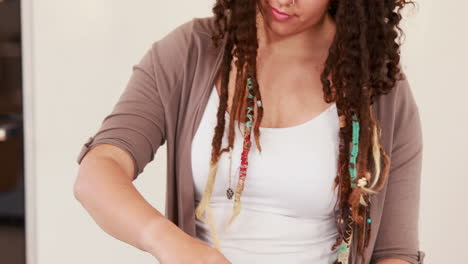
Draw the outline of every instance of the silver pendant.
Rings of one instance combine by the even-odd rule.
[[[229,187],[226,191],[226,194],[228,199],[232,199],[232,198],[234,194],[233,190],[231,190],[233,189]]]

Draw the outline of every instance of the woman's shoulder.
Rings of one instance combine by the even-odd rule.
[[[174,41],[176,41],[179,43],[184,43],[189,44],[191,38],[207,38],[211,39],[211,35],[216,31],[215,17],[213,14],[212,16],[200,17],[194,17],[191,19],[181,23],[176,26],[159,40],[155,41],[156,43],[163,42],[167,42],[171,44],[175,44]]]
[[[211,37],[214,31],[215,33],[216,31],[216,24],[215,19],[217,18],[213,15],[209,16],[201,17],[196,17],[192,19],[192,21],[194,33],[203,35]]]
[[[162,57],[168,58],[166,60],[172,61],[179,67],[182,63],[186,63],[186,60],[190,58],[196,57],[196,52],[202,53],[207,50],[211,45],[211,36],[215,29],[215,16],[199,17],[195,17],[176,26],[167,33],[153,42],[151,46],[151,52]],[[202,56],[205,54],[200,54],[197,56]]]
[[[382,144],[387,153],[391,153],[393,148],[396,146],[406,144],[411,141],[415,148],[420,148],[422,144],[422,138],[421,123],[418,104],[416,97],[409,80],[408,75],[402,69],[400,76],[396,81],[394,86],[388,94],[382,94],[375,100],[373,109],[381,126],[382,131]]]
[[[398,78],[396,79],[394,87],[387,94],[383,94],[379,96],[376,100],[377,106],[381,111],[386,112],[390,112],[394,115],[400,115],[405,113],[410,112],[418,111],[418,107],[414,92],[411,85],[407,75],[405,71],[400,67],[400,73]]]

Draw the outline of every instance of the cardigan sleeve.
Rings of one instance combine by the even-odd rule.
[[[145,166],[153,160],[158,148],[166,142],[166,127],[165,106],[174,88],[178,86],[183,77],[179,67],[185,62],[184,47],[187,47],[188,35],[191,29],[192,20],[178,26],[161,39],[153,43],[151,47],[144,55],[137,64],[132,67],[133,70],[126,87],[111,112],[104,118],[98,131],[85,142],[75,161],[80,164],[85,155],[94,147],[100,144],[111,144],[124,150],[132,157],[134,168],[133,181],[143,172]]]
[[[404,79],[397,81],[396,91],[393,141],[391,151],[391,162],[382,216],[371,261],[372,264],[386,258],[396,258],[408,261],[413,264],[423,263],[425,252],[419,250],[419,240],[418,233],[420,188],[423,148],[423,138],[419,110],[405,74]]]

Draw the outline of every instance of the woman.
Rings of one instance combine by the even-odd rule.
[[[74,194],[102,228],[113,236],[150,253],[162,263],[281,263],[377,263],[382,264],[423,263],[424,253],[418,249],[418,229],[419,188],[422,153],[422,136],[418,110],[407,81],[400,68],[398,34],[401,10],[408,1],[324,0],[302,0],[288,1],[218,0],[213,9],[214,17],[196,18],[180,26],[153,45],[134,70],[126,89],[109,116],[105,118],[100,129],[83,147],[78,158],[80,168]],[[167,141],[168,163],[166,217],[147,203],[131,184],[153,158],[158,148]]]

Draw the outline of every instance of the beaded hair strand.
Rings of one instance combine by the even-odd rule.
[[[253,95],[260,100],[256,78],[256,61],[258,45],[256,19],[256,2],[251,0],[239,0],[235,2],[221,0],[214,6],[213,11],[217,16],[215,23],[219,26],[219,34],[212,37],[214,43],[220,40],[227,30],[228,34],[221,70],[222,76],[220,103],[217,114],[218,122],[215,128],[215,133],[212,143],[212,156],[210,162],[210,171],[202,199],[196,209],[196,217],[200,220],[208,223],[210,230],[211,238],[216,248],[220,249],[217,230],[212,215],[208,215],[208,219],[203,218],[203,213],[209,210],[209,202],[212,193],[220,155],[233,147],[235,135],[234,126],[234,119],[242,120],[239,116],[244,105],[241,99],[245,97],[246,85],[246,71],[250,72],[249,87],[249,94],[246,99],[247,108],[244,113],[246,123],[248,122],[253,123],[253,116],[249,117],[253,110]],[[229,126],[228,141],[228,145],[221,150],[221,145],[225,124],[225,112],[227,108],[229,75],[231,67],[231,62],[235,56],[236,78],[233,104],[231,111],[231,116],[236,117],[230,119]],[[244,146],[246,155],[242,162],[244,162],[244,168],[241,168],[239,183],[235,193],[233,209],[233,214],[229,222],[230,224],[240,212],[240,199],[243,188],[243,179],[245,179],[247,170],[247,162],[246,158],[250,149],[250,135],[245,139]],[[259,135],[258,128],[261,120],[257,120],[254,129],[258,143],[257,147],[262,150],[258,140]],[[260,119],[263,111],[257,104],[256,110]],[[219,7],[230,6],[229,12]],[[239,121],[239,130],[241,125]]]
[[[254,97],[253,90],[252,77],[249,72],[249,76],[247,80],[248,89],[247,102],[247,106],[245,123],[244,130],[244,139],[243,148],[241,156],[241,163],[239,175],[238,184],[235,193],[235,198],[234,202],[233,213],[228,223],[228,227],[232,223],[235,218],[240,214],[241,205],[240,198],[244,189],[245,180],[247,175],[248,165],[248,155],[250,151],[251,145],[251,130],[253,121],[253,113],[254,109],[253,105]]]

